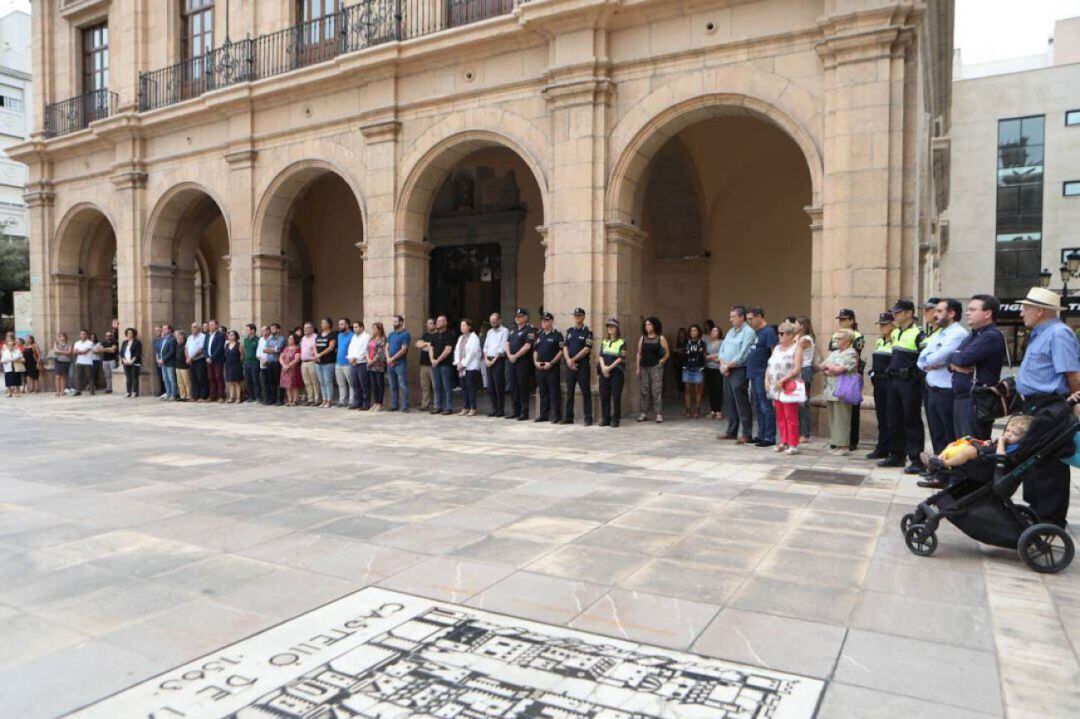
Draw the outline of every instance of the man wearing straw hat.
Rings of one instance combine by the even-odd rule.
[[[1016,382],[1016,389],[1022,400],[1022,413],[1034,414],[1051,404],[1064,401],[1069,394],[1080,391],[1080,346],[1075,335],[1058,316],[1062,309],[1059,295],[1053,290],[1036,287],[1031,289],[1021,304],[1021,317],[1030,334]],[[1043,520],[1065,527],[1069,501],[1069,467],[1056,458],[1048,458],[1035,467],[1024,481],[1023,498]]]

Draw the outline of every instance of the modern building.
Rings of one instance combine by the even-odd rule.
[[[35,103],[44,110],[31,141],[18,148],[17,158],[29,164],[35,323],[49,341],[56,331],[105,326],[111,316],[112,267],[120,324],[141,328],[214,316],[226,324],[279,321],[288,326],[325,314],[386,321],[400,311],[415,330],[431,312],[478,318],[518,306],[553,311],[562,327],[580,305],[595,328],[614,314],[633,340],[642,316],[657,314],[668,331],[711,317],[721,322],[736,301],[764,305],[771,319],[808,311],[819,326],[831,327],[838,307],[852,307],[868,320],[899,296],[924,296],[941,212],[947,204],[948,153],[932,150],[932,137],[949,133],[953,3],[941,0],[365,0],[353,4],[332,0],[58,0],[34,5]]]
[[[1046,54],[978,65],[963,65],[958,52],[954,70],[952,126],[949,136],[951,148],[951,203],[945,217],[937,288],[945,293],[963,297],[975,293],[993,293],[1006,303],[1005,322],[1010,325],[1014,354],[1021,348],[1017,300],[1031,287],[1048,281],[1054,289],[1064,289],[1060,270],[1070,254],[1080,253],[1080,92],[1080,17],[1058,21]],[[1080,317],[1080,279],[1069,277],[1068,282],[1074,320]],[[1074,269],[1080,266],[1079,255],[1074,260]]]
[[[20,11],[13,11],[0,18],[0,234],[24,239],[29,236],[29,218],[23,196],[27,175],[27,167],[7,156],[7,150],[10,146],[27,142],[33,122],[33,105],[31,101],[31,66],[30,15]]]

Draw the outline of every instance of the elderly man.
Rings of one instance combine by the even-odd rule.
[[[1065,401],[1070,394],[1080,393],[1080,346],[1074,333],[1057,317],[1061,310],[1060,298],[1055,291],[1033,287],[1022,302],[1021,317],[1024,324],[1031,332],[1016,381],[1016,389],[1021,398],[1021,412],[1028,415],[1035,415],[1051,405]],[[1036,465],[1024,480],[1023,498],[1043,521],[1066,527],[1069,502],[1070,480],[1069,467],[1055,457],[1049,457]]]
[[[728,419],[726,433],[718,436],[720,440],[735,440],[740,444],[745,444],[751,440],[752,432],[752,417],[746,369],[746,363],[756,336],[755,332],[746,321],[747,309],[741,305],[735,305],[729,312],[731,328],[722,341],[719,354],[719,368],[725,379],[723,388],[724,398],[724,411]]]

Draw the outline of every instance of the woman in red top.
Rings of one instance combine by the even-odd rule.
[[[383,324],[379,321],[372,324],[371,340],[368,349],[368,363],[367,368],[371,391],[372,404],[371,411],[382,411],[382,404],[384,395],[386,370],[387,365],[386,350],[387,343]]]
[[[300,390],[303,386],[301,371],[300,347],[295,334],[289,334],[286,339],[286,345],[282,351],[280,359],[281,364],[280,387],[286,390],[287,396],[286,406],[296,406],[298,403]]]

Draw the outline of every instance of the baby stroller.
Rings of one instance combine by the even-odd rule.
[[[1061,401],[1036,412],[1031,426],[1015,451],[1007,455],[988,454],[947,471],[950,486],[920,503],[914,512],[905,515],[900,522],[906,545],[913,554],[929,557],[937,548],[936,530],[943,519],[947,519],[965,534],[985,544],[1017,550],[1023,563],[1036,572],[1053,573],[1063,570],[1071,563],[1075,550],[1073,540],[1066,530],[1054,524],[1042,522],[1030,507],[1014,503],[1011,498],[1026,476],[1041,461],[1047,458],[1062,459],[1073,455],[1075,435],[1080,425],[1067,404]]]

